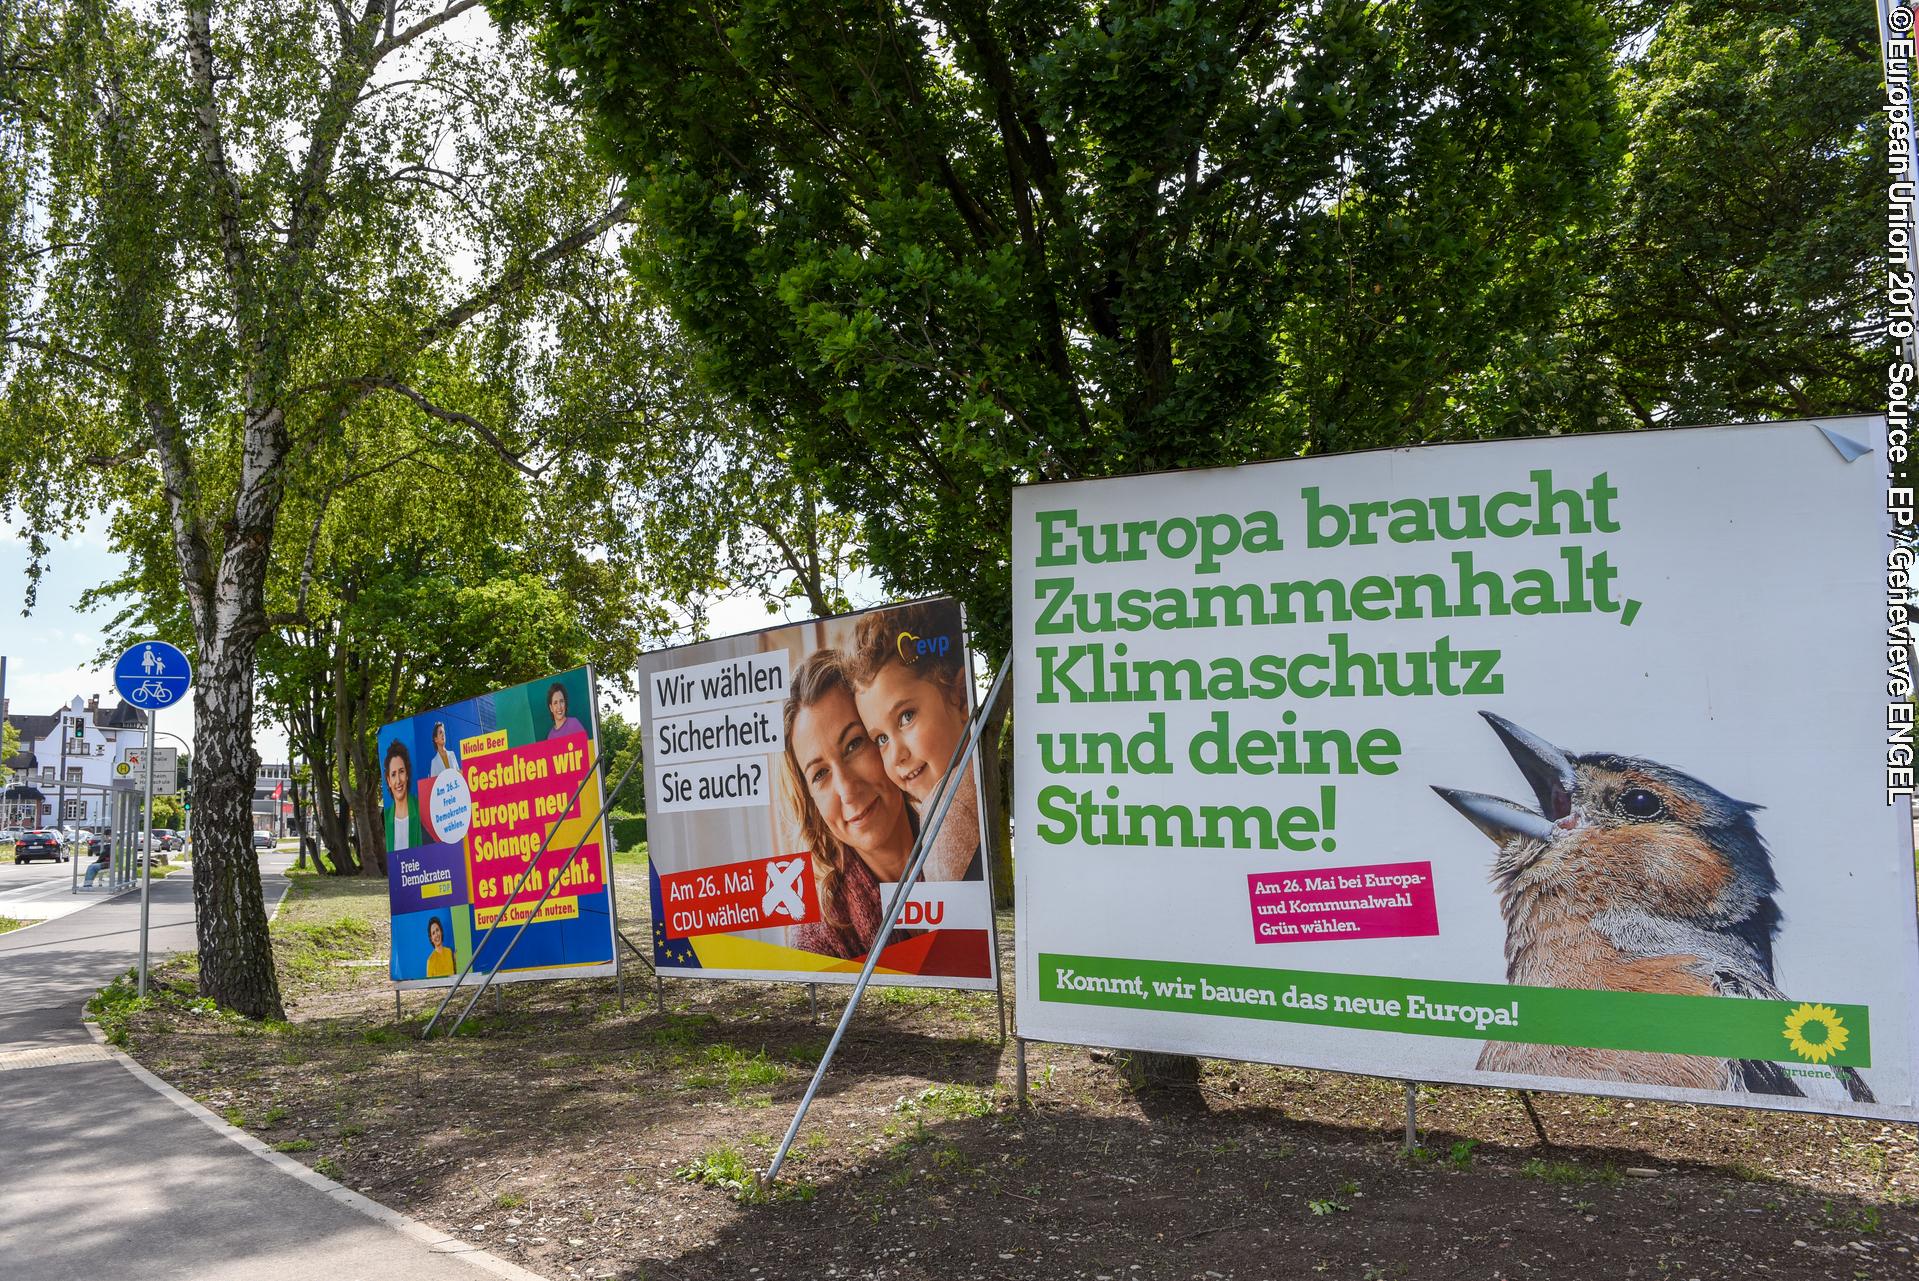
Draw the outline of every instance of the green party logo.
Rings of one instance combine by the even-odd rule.
[[[1801,1003],[1786,1016],[1782,1034],[1794,1052],[1807,1061],[1822,1063],[1845,1048],[1850,1035],[1841,1016],[1830,1005]]]

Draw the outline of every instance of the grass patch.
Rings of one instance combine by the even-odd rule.
[[[308,1151],[313,1149],[315,1145],[310,1139],[299,1138],[274,1145],[274,1151],[284,1153],[295,1153]]]
[[[282,974],[304,984],[319,985],[333,977],[337,961],[369,959],[379,941],[378,932],[367,922],[350,915],[342,915],[325,920],[283,924],[275,933],[275,956]]]
[[[654,1044],[666,1048],[690,1048],[705,1039],[705,1034],[717,1021],[713,1014],[670,1014],[650,1031],[650,1037]]]
[[[132,1016],[151,1008],[153,997],[138,997],[136,971],[130,970],[99,990],[87,1002],[86,1011],[95,1018],[108,1044],[125,1049],[130,1044],[129,1031]]]
[[[1522,1166],[1520,1172],[1523,1177],[1538,1179],[1553,1184],[1586,1184],[1591,1183],[1618,1184],[1623,1177],[1615,1167],[1608,1165],[1595,1168],[1564,1161],[1549,1161],[1534,1157]]]
[[[518,1193],[510,1192],[502,1192],[494,1199],[494,1205],[501,1210],[511,1210],[519,1208],[526,1204],[526,1197]]]
[[[21,928],[33,922],[5,916],[0,916],[0,935]]]
[[[755,1182],[755,1175],[744,1154],[732,1144],[725,1144],[707,1151],[676,1170],[678,1177],[701,1186],[715,1187],[738,1195]]]
[[[964,1008],[970,1006],[969,998],[975,994],[958,989],[926,987],[886,986],[869,989],[864,999],[880,1005],[913,1009],[949,1006]]]
[[[731,1144],[723,1144],[704,1153],[676,1170],[678,1177],[701,1186],[718,1188],[727,1192],[743,1204],[764,1204],[782,1201],[811,1201],[818,1189],[806,1180],[784,1180],[770,1189],[763,1188],[743,1152]]]
[[[949,1120],[984,1117],[994,1113],[994,1092],[966,1085],[949,1084],[929,1087],[912,1096],[899,1099],[895,1106],[896,1113],[933,1120]]]
[[[683,1082],[688,1089],[724,1088],[732,1098],[738,1099],[746,1090],[771,1086],[784,1079],[791,1070],[786,1066],[768,1059],[763,1048],[751,1056],[736,1046],[722,1043],[708,1046],[703,1052],[700,1065],[685,1075]]]

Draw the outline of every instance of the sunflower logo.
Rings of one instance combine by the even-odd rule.
[[[1783,1034],[1794,1053],[1809,1061],[1823,1063],[1831,1056],[1844,1050],[1850,1036],[1843,1020],[1830,1006],[1802,1003],[1786,1016]]]

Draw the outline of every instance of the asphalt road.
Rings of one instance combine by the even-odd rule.
[[[153,1091],[98,1047],[80,1023],[81,1005],[96,988],[135,963],[140,896],[128,893],[29,928],[0,935],[0,1274],[12,1281],[95,1281],[99,1278],[308,1281],[474,1281],[488,1273],[375,1222],[265,1163]],[[153,884],[151,950],[155,957],[194,946],[190,881],[178,874]],[[285,854],[263,859],[268,903],[284,893]]]

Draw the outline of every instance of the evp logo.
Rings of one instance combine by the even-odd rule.
[[[902,661],[908,664],[915,664],[923,657],[931,655],[945,656],[950,650],[952,642],[949,636],[920,637],[908,631],[901,631],[896,638],[896,647]]]

